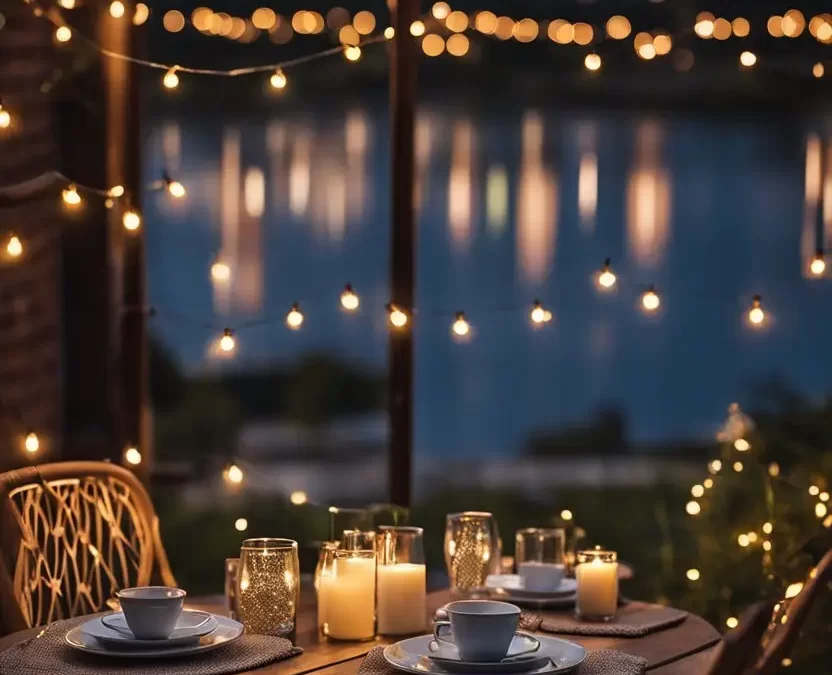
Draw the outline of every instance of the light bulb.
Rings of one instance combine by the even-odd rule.
[[[108,191],[108,195],[115,198],[119,198],[123,196],[125,191],[123,185],[115,185]]]
[[[75,8],[76,4],[76,0],[59,0],[58,4],[65,9],[71,9]]]
[[[651,286],[648,290],[643,293],[642,298],[642,305],[645,311],[652,313],[658,309],[661,303],[660,297],[655,290],[655,288]]]
[[[281,69],[277,69],[274,74],[271,75],[270,80],[270,84],[273,88],[277,90],[281,90],[285,88],[287,84],[287,78],[284,73]]]
[[[231,269],[228,264],[220,260],[216,260],[211,267],[211,276],[216,282],[225,282],[231,279]]]
[[[178,199],[183,198],[186,194],[185,188],[181,182],[172,179],[165,174],[164,181],[166,188],[171,196]]]
[[[742,534],[738,536],[737,541],[739,545],[739,546],[744,548],[749,546],[750,542],[749,538],[747,534]]]
[[[123,226],[129,231],[135,231],[141,226],[141,217],[137,212],[131,209],[127,209],[123,214],[122,218]]]
[[[286,322],[289,328],[293,330],[296,330],[300,328],[304,321],[304,316],[300,310],[298,303],[294,303],[291,308],[286,317]]]
[[[780,467],[778,463],[772,462],[768,467],[768,472],[770,476],[775,477],[779,476],[780,472]]]
[[[818,62],[813,65],[812,73],[815,78],[822,78],[825,72],[825,68],[823,63]]]
[[[741,452],[745,452],[749,450],[751,446],[749,442],[742,438],[740,438],[734,441],[734,447],[737,451]]]
[[[822,502],[828,502],[830,499],[830,495],[828,492],[824,491],[819,494],[818,497]]]
[[[773,530],[773,526],[771,522],[767,522],[763,524],[762,529],[765,534],[771,534]]]
[[[613,287],[616,282],[616,277],[611,268],[611,260],[607,258],[602,269],[599,273],[597,279],[601,287],[608,289]]]
[[[817,518],[824,518],[828,512],[828,508],[825,503],[819,502],[815,506],[815,514]]]
[[[744,467],[742,462],[738,461],[737,461],[733,463],[733,468],[736,473],[742,472]]]
[[[390,305],[388,312],[389,311],[388,315],[390,323],[396,328],[402,328],[408,323],[408,315],[399,308],[394,305]]]
[[[753,297],[752,306],[748,313],[748,318],[752,325],[757,326],[762,325],[766,318],[765,313],[761,306],[761,296],[757,295]]]
[[[110,5],[109,9],[110,15],[114,18],[120,18],[124,15],[125,11],[125,7],[123,3],[119,0],[114,0]]]
[[[238,518],[235,522],[235,529],[240,532],[246,531],[248,527],[248,523],[247,519],[243,518]]]
[[[362,49],[358,46],[355,45],[351,46],[347,46],[344,51],[345,58],[350,61],[355,62],[359,60],[362,55]]]
[[[225,328],[219,342],[220,349],[224,352],[229,353],[235,349],[236,343],[233,333],[229,328]]]
[[[233,484],[239,484],[243,481],[244,477],[243,471],[235,464],[230,464],[227,468],[224,473],[224,475],[227,481]]]
[[[816,496],[820,494],[820,489],[819,487],[815,485],[811,485],[808,489],[808,493],[812,496]]]
[[[470,325],[466,320],[463,312],[459,312],[456,314],[456,318],[452,326],[452,330],[455,335],[461,337],[467,336],[470,332]]]
[[[142,461],[142,455],[140,451],[135,447],[128,447],[125,452],[124,455],[125,462],[131,465],[136,466],[140,465]]]
[[[720,471],[722,467],[722,463],[719,459],[715,459],[708,464],[708,469],[712,474],[716,474]]]
[[[395,30],[392,26],[388,26],[384,31],[384,37],[388,40],[392,39],[395,35]]]
[[[11,234],[7,242],[6,246],[6,250],[7,254],[11,257],[16,258],[21,256],[23,252],[23,246],[18,236]]]
[[[410,31],[411,35],[415,37],[419,37],[424,34],[426,29],[424,24],[421,20],[417,20],[412,23],[410,27]]]
[[[176,65],[167,71],[164,76],[162,82],[164,87],[171,90],[177,88],[179,84],[179,78],[176,72]]]
[[[531,321],[535,324],[539,325],[550,322],[552,319],[552,312],[544,308],[542,304],[539,300],[535,300],[530,315]]]
[[[67,26],[61,26],[56,29],[55,38],[58,42],[65,43],[69,41],[72,37],[72,33],[71,29]]]
[[[823,252],[819,250],[815,255],[810,263],[809,270],[812,275],[818,277],[823,275],[826,269],[826,265]]]
[[[688,514],[693,516],[698,514],[701,512],[701,508],[700,504],[696,501],[691,500],[686,505],[686,511]]]
[[[691,487],[691,492],[692,496],[696,498],[700,498],[704,495],[705,489],[702,484],[697,484]]]
[[[739,624],[739,622],[737,618],[732,616],[726,619],[726,625],[729,629],[733,629],[737,627]]]
[[[77,190],[77,186],[75,184],[71,184],[62,191],[62,195],[63,201],[67,204],[71,206],[76,206],[81,203],[81,199],[80,195]]]
[[[709,489],[713,487],[714,482],[712,478],[708,478],[703,481],[703,486],[705,489]]]
[[[350,284],[346,284],[346,285],[340,296],[340,301],[343,308],[349,311],[354,311],[358,308],[360,303],[359,298],[352,288]]]
[[[573,513],[568,509],[563,509],[560,514],[560,518],[565,521],[571,521],[573,518]]]
[[[700,579],[700,572],[697,568],[692,568],[687,570],[686,575],[687,579],[691,581],[696,581]]]
[[[301,490],[296,490],[298,491],[293,491],[290,495],[290,502],[294,505],[302,505],[308,502],[308,498],[307,493]]]
[[[601,67],[602,63],[602,59],[598,54],[594,53],[589,53],[585,58],[584,63],[586,68],[591,71],[598,71]]]
[[[40,444],[38,436],[33,431],[27,434],[24,442],[24,446],[26,451],[31,454],[34,454],[38,452],[40,448]]]
[[[740,64],[745,67],[749,68],[755,65],[757,61],[757,57],[753,52],[749,51],[743,51],[740,56]]]
[[[9,127],[11,123],[11,117],[8,111],[4,109],[2,103],[0,103],[0,128],[4,129]]]

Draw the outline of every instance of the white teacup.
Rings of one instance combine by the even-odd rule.
[[[544,592],[553,591],[557,589],[565,575],[565,567],[563,564],[534,562],[524,562],[518,564],[517,568],[519,576],[523,579],[524,590],[535,592]]]
[[[171,587],[151,586],[125,589],[117,593],[126,622],[130,630],[137,639],[148,640],[163,640],[168,638],[173,632],[181,614],[186,594],[184,590]]]

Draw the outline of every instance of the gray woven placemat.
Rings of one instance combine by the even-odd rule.
[[[548,632],[557,634],[591,636],[632,637],[639,637],[678,625],[686,619],[687,612],[672,608],[657,607],[643,611],[616,615],[610,622],[584,622],[559,615],[536,614],[525,611],[521,618],[521,626],[527,630]]]
[[[615,650],[602,649],[589,652],[585,660],[576,672],[582,675],[644,675],[648,663],[646,659]],[[384,647],[376,647],[368,653],[358,671],[359,675],[397,675],[398,673],[385,659],[383,655]]]
[[[20,643],[0,653],[0,675],[171,675],[174,671],[178,675],[230,675],[255,669],[302,653],[301,649],[294,646],[288,640],[271,636],[245,635],[232,643],[203,654],[170,659],[152,660],[131,660],[80,653],[67,645],[64,638],[68,630],[87,621],[90,616],[52,623],[41,637]]]

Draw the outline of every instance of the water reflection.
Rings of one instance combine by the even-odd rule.
[[[631,258],[643,267],[653,267],[662,261],[668,241],[672,194],[669,172],[662,166],[661,149],[664,130],[655,122],[647,121],[640,124],[636,133],[636,148],[633,166],[628,176],[627,193],[627,236],[628,248]]]

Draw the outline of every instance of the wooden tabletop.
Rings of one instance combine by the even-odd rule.
[[[706,672],[721,635],[702,618],[691,614],[684,622],[673,628],[639,638],[566,636],[569,640],[579,643],[589,650],[605,648],[615,649],[646,658],[651,675],[699,675]],[[297,644],[304,649],[304,654],[257,670],[258,675],[355,675],[365,654],[375,646],[387,644],[396,640],[381,637],[371,642],[356,643],[328,641],[320,636],[317,625],[314,591],[306,590],[302,594],[298,617]],[[195,599],[185,606],[222,614],[226,610],[223,597],[215,597]],[[0,651],[34,635],[38,629],[31,629],[0,638]],[[438,591],[428,595],[428,609],[430,614],[450,600],[449,591]],[[654,607],[645,603],[633,602],[618,610],[629,614]]]

